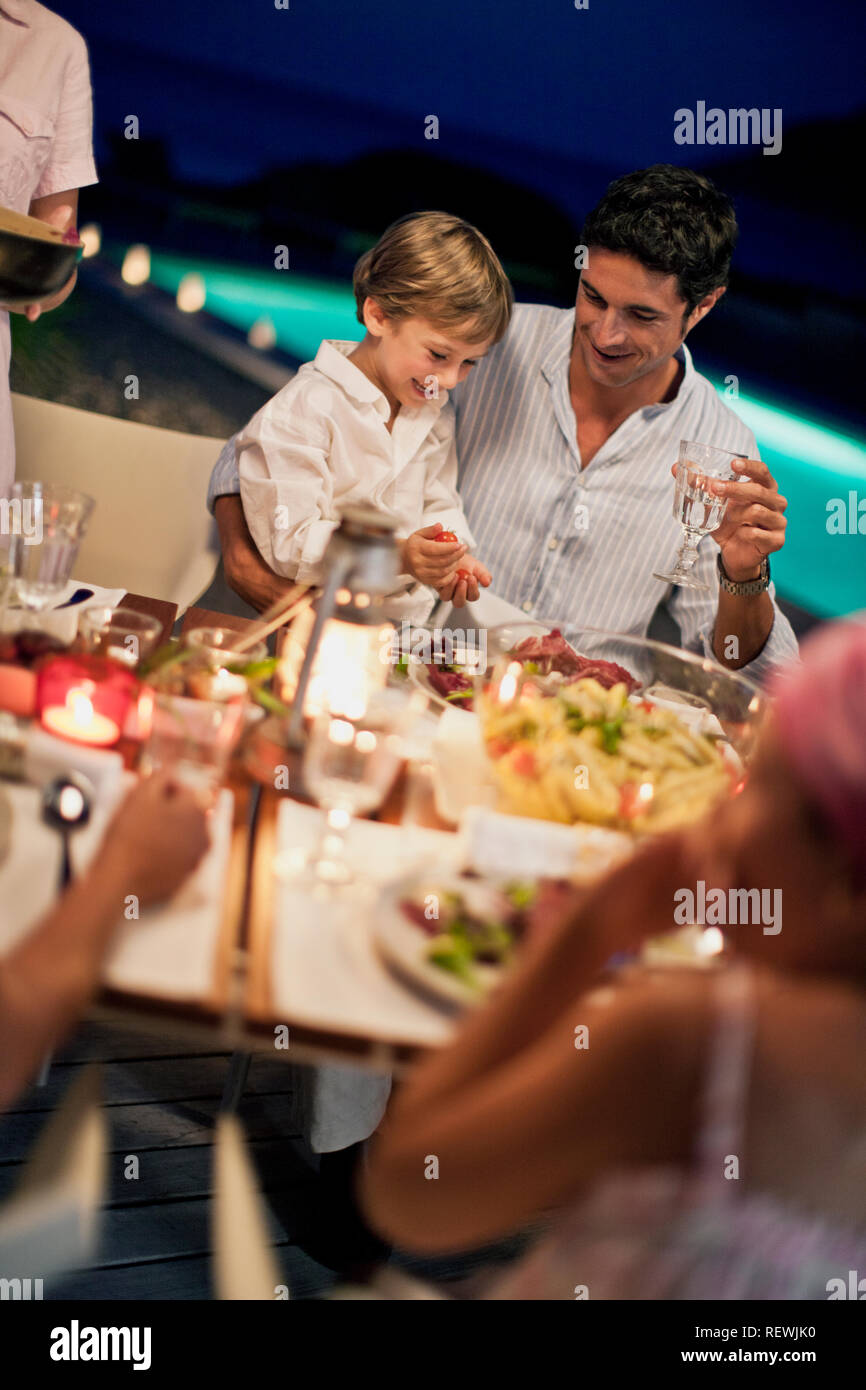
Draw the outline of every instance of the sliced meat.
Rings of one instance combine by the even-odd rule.
[[[427,667],[430,684],[436,692],[446,698],[456,693],[469,692],[474,692],[474,680],[468,676],[431,663]],[[458,707],[471,710],[473,705],[472,693],[468,698],[450,701]]]
[[[522,662],[534,661],[543,675],[558,672],[573,679],[592,678],[607,690],[622,681],[626,684],[630,694],[641,686],[622,666],[614,662],[582,656],[565,640],[559,629],[553,629],[550,633],[537,637],[526,638],[514,648],[513,655]]]
[[[540,673],[547,674],[555,670],[567,675],[577,674],[582,660],[562,635],[560,629],[553,629],[550,633],[537,637],[529,637],[520,642],[513,650],[513,655],[522,662],[531,661],[538,665]]]
[[[595,679],[604,689],[609,689],[619,683],[625,683],[629,694],[640,688],[640,682],[634,679],[626,669],[614,662],[602,660],[591,660],[587,658],[581,658],[582,664],[577,676],[578,679]]]

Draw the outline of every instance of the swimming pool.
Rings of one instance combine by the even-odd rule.
[[[837,429],[756,396],[744,394],[725,400],[754,432],[763,456],[788,500],[786,546],[772,558],[773,575],[780,595],[819,616],[830,617],[866,608],[866,440],[855,437],[845,425]],[[301,361],[312,359],[322,338],[356,339],[362,336],[350,287],[297,275],[289,270],[279,273],[154,252],[151,258],[151,281],[174,295],[183,276],[193,270],[204,276],[207,311],[246,333],[261,318],[271,319],[279,348]]]

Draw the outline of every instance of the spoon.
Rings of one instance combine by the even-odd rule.
[[[85,826],[89,819],[94,796],[94,789],[87,779],[75,773],[68,773],[56,778],[44,788],[42,796],[42,820],[61,834],[63,848],[61,868],[59,879],[59,888],[62,892],[71,881],[70,837],[73,831]]]
[[[95,591],[91,588],[78,588],[73,593],[71,597],[63,603],[57,605],[54,611],[58,611],[62,609],[76,605],[91,597]]]

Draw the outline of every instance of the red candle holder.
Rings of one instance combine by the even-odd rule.
[[[139,682],[130,670],[107,658],[82,654],[68,654],[45,660],[37,672],[36,709],[42,725],[48,732],[72,742],[100,747],[110,747],[118,741],[139,691]]]

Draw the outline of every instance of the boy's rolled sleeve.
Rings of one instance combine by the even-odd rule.
[[[332,480],[328,467],[328,442],[326,422],[305,421],[303,427],[281,414],[272,401],[235,437],[241,497],[249,530],[265,562],[278,574],[311,585],[321,578],[321,563],[327,544],[340,519],[334,509]]]

